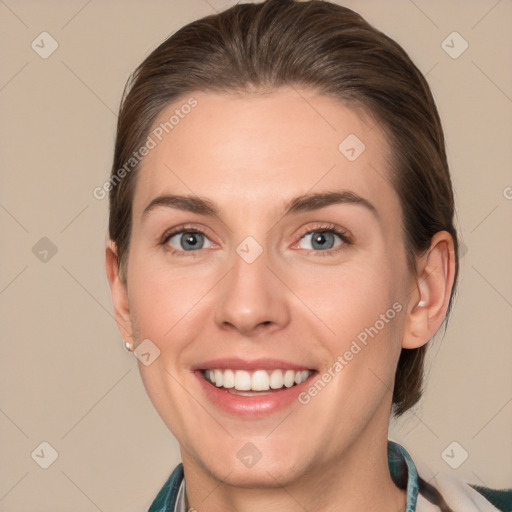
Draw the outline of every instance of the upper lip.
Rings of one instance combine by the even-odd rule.
[[[249,371],[263,369],[267,369],[271,370],[276,369],[289,369],[297,371],[304,370],[313,370],[310,366],[295,363],[288,361],[269,358],[262,358],[247,360],[239,358],[220,358],[216,359],[208,360],[197,364],[192,367],[193,371],[199,370],[216,369],[236,369]]]

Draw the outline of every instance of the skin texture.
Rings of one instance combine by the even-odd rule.
[[[413,348],[428,342],[444,319],[454,275],[453,243],[448,232],[437,233],[427,254],[418,256],[417,276],[407,271],[399,198],[387,179],[389,148],[384,135],[372,118],[313,91],[283,88],[262,94],[195,93],[198,104],[143,160],[135,192],[126,285],[119,276],[113,243],[107,246],[107,269],[117,322],[125,340],[137,344],[148,337],[162,352],[150,366],[139,365],[145,387],[160,416],[179,441],[187,485],[187,506],[209,511],[307,511],[405,510],[405,494],[394,486],[387,467],[386,443],[395,371],[401,347]],[[396,302],[403,308],[308,405],[295,404],[271,415],[249,420],[222,411],[208,401],[190,368],[204,360],[234,356],[249,360],[264,357],[281,359],[325,372],[350,346],[359,333],[374,324]],[[297,195],[347,190],[370,201],[377,213],[357,204],[335,204],[319,209],[285,215],[285,205]],[[180,194],[209,199],[219,211],[214,217],[160,205],[143,214],[149,203],[161,194]],[[182,225],[205,232],[203,249],[183,251],[180,234],[163,244],[165,232]],[[334,235],[332,248],[314,248],[309,233],[327,225],[349,233],[350,244]],[[337,147],[350,134],[356,134],[367,149],[354,161],[349,161]],[[235,250],[248,235],[254,238],[264,251],[253,263],[246,263]],[[247,469],[236,454],[249,441],[263,454],[257,465]],[[183,100],[166,107],[155,124],[167,119]]]

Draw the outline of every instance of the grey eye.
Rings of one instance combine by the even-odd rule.
[[[187,251],[193,251],[199,249],[205,248],[205,242],[209,242],[208,238],[204,234],[196,232],[183,231],[178,233],[177,233],[170,237],[167,243],[172,247],[176,249]]]
[[[329,231],[322,231],[313,231],[305,235],[301,240],[308,240],[310,247],[300,247],[306,249],[320,250],[325,249],[331,249],[335,247],[336,237],[341,241],[340,237],[334,233]]]

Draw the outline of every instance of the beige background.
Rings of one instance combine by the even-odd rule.
[[[104,249],[108,201],[95,199],[91,192],[107,178],[111,163],[116,115],[122,89],[129,73],[153,48],[184,23],[235,3],[221,0],[111,1],[38,1],[0,0],[0,50],[1,158],[0,223],[2,238],[0,281],[1,354],[0,363],[0,512],[144,511],[179,459],[177,444],[152,407],[141,384],[135,359],[122,348],[121,338],[112,317],[111,301],[104,269]],[[392,427],[392,436],[407,447],[426,476],[449,472],[469,481],[495,487],[512,486],[512,365],[512,239],[510,235],[512,196],[512,1],[348,0],[343,2],[402,44],[429,79],[444,123],[457,200],[459,226],[467,251],[462,260],[460,291],[446,336],[435,341],[429,355],[428,390],[418,408]],[[52,55],[43,60],[30,46],[43,30],[48,32],[60,45]],[[30,456],[44,440],[58,452],[58,459],[45,471]],[[449,56],[440,44],[455,30],[470,44],[456,60]],[[453,440],[460,444],[450,454],[456,462],[466,450],[470,457],[455,470],[441,456]],[[33,254],[33,247],[45,236],[58,248],[42,262],[45,241]],[[38,460],[49,460],[49,449],[45,447]]]

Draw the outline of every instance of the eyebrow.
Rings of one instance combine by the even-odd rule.
[[[349,190],[342,190],[333,192],[313,193],[306,194],[294,198],[287,203],[285,208],[284,215],[285,216],[295,213],[311,211],[317,210],[329,206],[339,204],[349,204],[361,206],[367,209],[378,218],[378,212],[374,205],[366,199]],[[171,195],[167,194],[156,197],[145,208],[142,215],[144,217],[157,207],[163,207],[172,208],[209,216],[218,216],[219,212],[214,203],[208,199],[197,196],[179,195]]]

